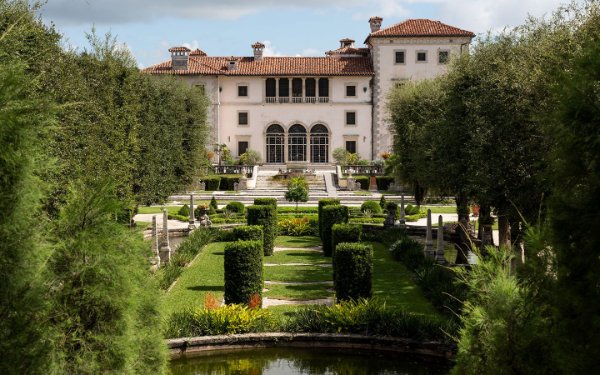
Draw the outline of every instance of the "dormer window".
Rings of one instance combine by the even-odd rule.
[[[237,68],[237,61],[233,59],[228,61],[227,70],[236,70]]]

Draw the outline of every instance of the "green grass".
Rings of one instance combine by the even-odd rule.
[[[354,191],[354,195],[365,196],[370,196],[373,194],[367,191],[361,190],[357,190],[359,191]]]
[[[456,212],[456,207],[455,205],[453,206],[421,206],[421,210],[425,212],[428,210],[426,209],[431,209],[432,213],[439,214],[455,214]]]
[[[275,266],[273,267],[264,267],[264,280],[275,281],[299,282],[308,281],[332,281],[332,267],[308,266]]]
[[[142,206],[138,207],[138,213],[141,214],[153,214],[162,213],[162,211],[165,207],[167,210],[168,214],[173,215],[177,214],[182,205],[180,206]]]
[[[320,246],[321,244],[320,238],[315,236],[278,236],[275,241],[275,247],[290,247],[294,248],[307,247],[313,247]]]
[[[294,250],[292,251],[281,251],[275,252],[273,256],[265,257],[264,260],[265,263],[279,264],[294,263],[330,264],[332,259],[324,257],[322,252],[308,251],[300,251]]]
[[[296,300],[307,300],[320,299],[333,296],[332,285],[320,284],[322,285],[264,285],[269,290],[263,293],[264,297],[279,299]]]
[[[437,312],[424,296],[419,286],[415,284],[412,278],[412,273],[401,262],[394,261],[388,249],[382,243],[370,243],[373,247],[374,251],[373,268],[373,296],[378,297],[386,302],[386,306],[402,309],[411,312],[434,316],[439,316]]]

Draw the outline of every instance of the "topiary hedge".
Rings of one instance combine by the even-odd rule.
[[[219,190],[224,191],[230,191],[235,190],[234,187],[234,183],[239,183],[240,177],[238,176],[233,177],[231,176],[221,176],[220,185]]]
[[[331,205],[322,207],[321,225],[322,231],[322,236],[323,250],[325,256],[332,256],[333,249],[332,234],[332,228],[334,224],[347,223],[349,218],[349,211],[347,206],[337,205]]]
[[[410,269],[414,271],[420,267],[424,261],[425,258],[423,245],[417,241],[408,237],[405,237],[400,240],[394,243],[390,248],[393,257],[397,260],[401,261]]]
[[[263,273],[262,256],[262,243],[259,241],[235,241],[225,245],[224,256],[224,296],[226,304],[248,304],[257,296],[261,301],[260,305],[262,305]]]
[[[377,190],[383,191],[388,190],[389,186],[394,183],[394,177],[390,176],[377,176],[376,179]]]
[[[254,226],[247,225],[242,226],[234,227],[232,231],[234,240],[249,241],[263,241],[263,227],[259,225],[252,225]]]
[[[237,213],[242,214],[245,212],[245,206],[243,203],[235,201],[230,201],[224,208],[230,212],[233,212]]]
[[[277,207],[277,199],[275,198],[255,198],[254,201],[254,205],[272,205],[276,207]]]
[[[334,277],[334,285],[337,301],[352,300],[357,300],[360,298],[370,298],[372,294],[372,265],[373,251],[371,246],[359,243],[346,243],[342,242],[337,245],[335,254]]]
[[[205,182],[205,190],[208,191],[215,191],[219,190],[221,180],[221,176],[208,176],[201,179]]]
[[[369,189],[370,177],[368,176],[354,176],[353,178],[355,179],[356,183],[360,185],[360,188],[363,190],[367,190]]]
[[[405,215],[409,216],[411,215],[415,215],[420,213],[420,210],[418,206],[414,206],[411,204],[407,204],[409,205],[405,206]]]
[[[382,212],[382,209],[378,201],[366,201],[362,203],[361,208],[361,212],[369,211],[373,214],[378,214]]]
[[[211,208],[216,212],[216,211],[218,208],[217,200],[216,199],[214,195],[211,198],[209,206]]]
[[[264,255],[269,256],[273,254],[275,237],[276,237],[277,227],[277,214],[276,207],[271,205],[255,205],[247,207],[247,225],[259,225],[263,227],[263,241]]]
[[[335,253],[335,249],[338,244],[343,242],[352,243],[360,242],[362,235],[362,226],[357,224],[339,223],[341,224],[334,224],[332,228],[332,247]]]
[[[189,218],[190,210],[189,205],[185,204],[178,210],[177,215],[184,216],[188,216]]]
[[[338,205],[341,203],[340,199],[326,198],[327,199],[322,199],[318,201],[318,211],[319,231],[319,235],[322,240],[322,211],[323,207],[331,205]]]

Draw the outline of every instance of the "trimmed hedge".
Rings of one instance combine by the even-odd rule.
[[[224,191],[230,191],[234,190],[234,183],[239,183],[240,177],[238,176],[234,177],[230,176],[221,176],[221,178],[219,190]]]
[[[189,205],[185,204],[178,210],[177,215],[184,216],[188,216],[189,218],[190,210]]]
[[[232,231],[234,240],[247,241],[263,241],[263,227],[258,225],[253,226],[245,225],[243,226],[234,227]]]
[[[347,223],[349,218],[349,211],[347,206],[337,205],[331,205],[322,207],[322,216],[320,221],[322,230],[321,236],[323,245],[323,251],[325,256],[332,256],[333,249],[332,234],[332,228],[334,224]]]
[[[343,242],[338,244],[336,248],[334,270],[334,285],[336,296],[336,301],[353,300],[355,301],[361,298],[370,298],[372,294],[372,288],[373,250],[371,246],[359,243],[347,243]]]
[[[225,209],[231,212],[240,213],[238,214],[243,214],[245,210],[245,207],[243,203],[235,201],[230,201],[225,207]]]
[[[409,216],[419,214],[420,212],[420,210],[418,206],[414,206],[411,204],[407,204],[409,205],[405,206],[405,215]]]
[[[343,242],[352,243],[360,242],[362,235],[362,226],[355,224],[342,223],[340,224],[334,224],[332,228],[332,246],[335,255],[335,249],[338,244]]]
[[[378,176],[377,175],[376,180],[377,189],[381,191],[384,191],[388,190],[389,186],[394,182],[394,177],[390,176]]]
[[[276,207],[277,207],[277,199],[275,198],[255,198],[254,201],[254,205],[272,205]]]
[[[378,201],[366,201],[362,203],[361,208],[361,212],[366,212],[364,211],[368,210],[373,214],[378,214],[382,212],[382,209]]]
[[[261,225],[263,228],[263,241],[264,255],[269,256],[273,254],[274,249],[274,245],[277,229],[277,214],[276,207],[271,205],[255,205],[247,207],[247,225]]]
[[[217,200],[216,199],[214,195],[211,198],[210,202],[209,207],[215,210],[215,213],[218,208]]]
[[[369,189],[370,177],[368,176],[353,176],[353,177],[358,184],[359,184],[361,189],[363,190],[367,190]]]
[[[262,248],[260,241],[235,241],[225,245],[224,256],[224,292],[225,304],[242,304],[247,305],[257,294],[261,301],[260,306],[262,306],[263,272],[262,256],[261,252]]]
[[[425,260],[424,249],[423,245],[419,242],[415,240],[408,237],[405,237],[400,240],[394,243],[390,248],[390,250],[394,259],[401,261],[410,269],[414,271],[420,267]]]
[[[322,235],[322,211],[323,207],[331,205],[338,205],[341,203],[340,199],[326,198],[327,199],[322,199],[318,201],[318,211],[319,231],[319,235],[323,240]]]
[[[202,179],[205,183],[206,184],[205,189],[207,191],[215,191],[219,190],[220,183],[221,181],[221,177],[219,176],[209,176],[207,177],[203,177]]]

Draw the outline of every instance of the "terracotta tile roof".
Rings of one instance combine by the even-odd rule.
[[[371,51],[367,48],[343,47],[335,50],[331,50],[324,53],[329,56],[334,55],[353,55],[368,56],[370,52]]]
[[[173,47],[168,50],[170,52],[190,52],[190,49],[186,47],[181,46],[179,47]]]
[[[471,37],[476,35],[472,32],[464,30],[445,24],[439,21],[435,21],[427,19],[410,19],[370,34],[367,39],[377,37],[413,37],[442,36]]]
[[[195,49],[194,51],[190,52],[190,56],[207,56],[207,54],[203,51],[199,49]]]
[[[188,70],[171,70],[171,60],[143,69],[144,72],[152,74],[191,75],[216,75],[239,76],[370,76],[374,74],[371,59],[367,57],[341,57],[337,58],[325,57],[264,57],[261,61],[256,61],[251,57],[237,57],[237,68],[233,70],[227,70],[228,63],[232,57],[189,56]]]

